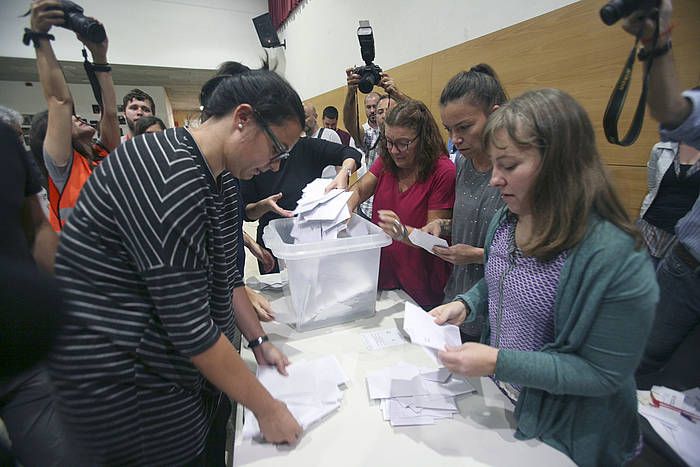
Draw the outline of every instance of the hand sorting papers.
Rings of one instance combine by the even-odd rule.
[[[405,362],[401,362],[394,366],[370,373],[366,377],[369,395],[370,399],[381,399],[380,406],[384,419],[390,422],[392,426],[418,425],[434,424],[435,420],[445,418],[450,418],[459,411],[455,402],[454,396],[475,392],[474,388],[466,381],[452,377],[446,369],[442,368],[437,370],[421,369]]]
[[[346,203],[353,194],[342,189],[334,189],[325,194],[325,189],[331,181],[327,179],[316,179],[307,185],[302,191],[302,196],[294,212],[297,216],[294,220],[294,224],[291,234],[296,243],[308,243],[328,239],[335,239],[341,231],[345,230],[347,221],[351,216]]]
[[[305,431],[311,425],[339,408],[343,397],[343,393],[338,386],[346,384],[348,379],[335,356],[328,356],[310,361],[295,362],[287,367],[288,376],[286,377],[278,373],[275,367],[258,367],[257,376],[263,386],[270,392],[272,396],[284,402],[289,410]],[[244,417],[243,439],[257,438],[261,435],[258,423],[252,412],[246,408]]]
[[[443,350],[448,346],[454,347],[462,345],[458,326],[449,324],[439,325],[434,322],[434,318],[419,307],[406,301],[405,307],[403,327],[413,343],[437,350]]]

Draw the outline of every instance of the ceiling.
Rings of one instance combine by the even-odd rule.
[[[164,87],[174,111],[190,111],[199,108],[199,94],[202,84],[214,74],[215,70],[144,66],[111,64],[114,85],[155,86]],[[35,59],[7,57],[0,57],[0,81],[39,82]],[[66,61],[60,61],[62,67],[68,83],[87,84],[88,80],[84,70],[82,62]]]

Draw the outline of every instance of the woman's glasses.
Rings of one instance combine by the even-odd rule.
[[[289,158],[289,149],[284,146],[277,138],[270,128],[268,124],[257,111],[253,108],[253,113],[260,126],[272,143],[273,144],[273,148],[276,154],[273,158],[270,159],[270,163],[283,160]]]
[[[391,140],[383,136],[384,140],[386,144],[387,150],[391,150],[395,147],[398,152],[405,152],[412,143],[417,140],[417,136],[412,139],[407,139]]]

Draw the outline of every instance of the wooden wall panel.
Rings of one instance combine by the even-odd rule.
[[[638,217],[641,203],[647,191],[647,170],[646,166],[640,167],[612,165],[608,165],[607,169],[622,201],[627,211],[633,219]]]
[[[492,65],[499,75],[510,96],[516,96],[526,90],[545,87],[557,87],[573,95],[587,110],[596,130],[597,142],[603,158],[612,173],[630,214],[636,217],[646,186],[646,163],[651,147],[658,141],[657,125],[647,113],[642,134],[633,146],[625,148],[612,145],[605,140],[602,128],[602,118],[611,90],[619,75],[634,40],[617,25],[606,27],[599,18],[598,11],[605,0],[584,0],[543,15],[386,71],[394,78],[401,89],[413,98],[424,100],[439,121],[438,99],[442,89],[448,80],[457,72],[482,62]],[[673,32],[673,51],[680,80],[685,89],[700,84],[700,0],[675,0],[674,5],[675,28]],[[637,62],[626,108],[619,126],[621,134],[626,132],[638,98],[641,86],[641,63]],[[331,104],[342,110],[345,94],[345,86],[309,100],[316,102],[320,113],[323,106]],[[364,113],[361,105],[360,116],[363,121]]]

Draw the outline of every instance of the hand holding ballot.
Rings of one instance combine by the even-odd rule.
[[[448,347],[446,350],[438,352],[438,357],[441,363],[449,370],[454,373],[464,376],[484,376],[491,375],[495,373],[498,349],[487,345],[472,342],[468,342],[456,347]]]
[[[466,244],[458,244],[447,246],[445,241],[445,246],[439,245],[434,245],[431,251],[433,253],[443,260],[455,265],[463,265],[483,262],[483,248],[479,248]]]
[[[432,317],[419,307],[406,301],[405,306],[403,329],[408,333],[411,338],[411,342],[426,347],[437,350],[442,350],[449,347],[455,347],[461,344],[459,331],[458,327],[450,324],[443,326],[439,326]]]
[[[449,346],[444,350],[438,351],[438,358],[442,364],[452,372],[465,376],[483,376],[490,375],[495,372],[498,349],[487,345],[469,342],[455,346]],[[469,310],[463,302],[455,301],[436,307],[427,314],[434,318],[434,323],[440,325],[446,324],[448,326],[461,324],[469,314]]]

